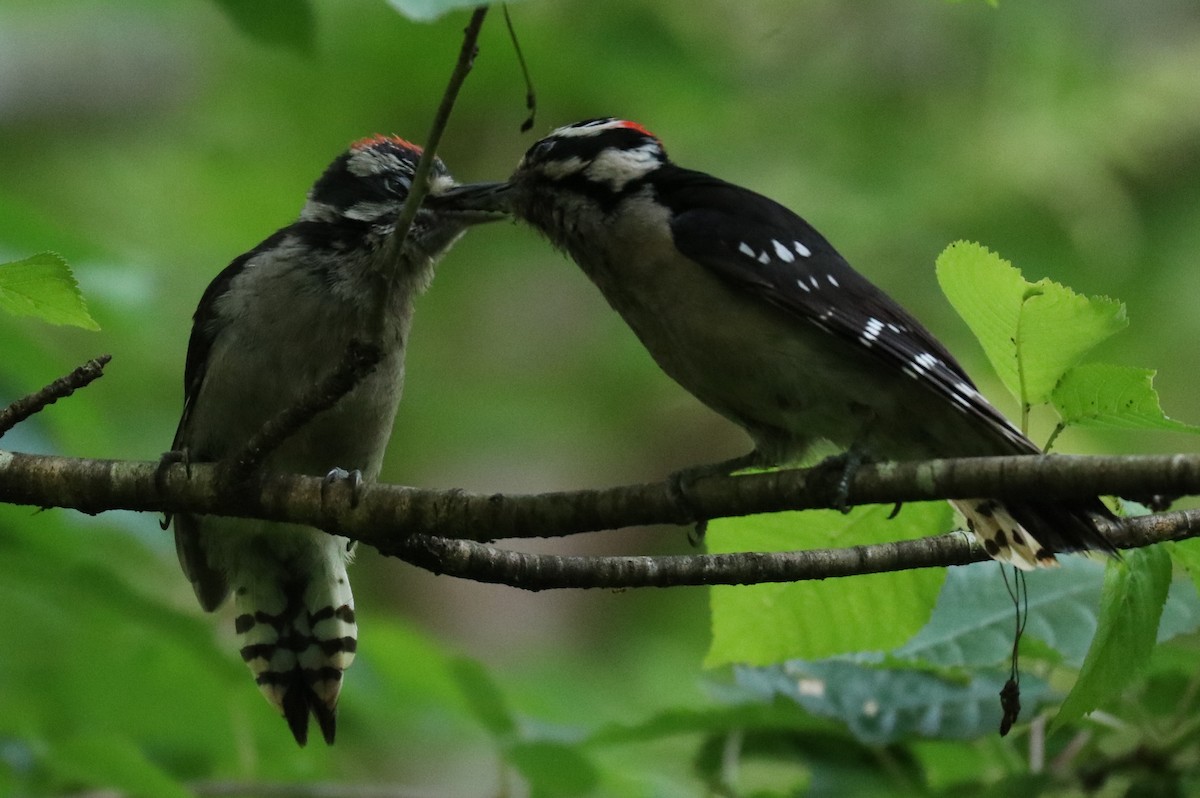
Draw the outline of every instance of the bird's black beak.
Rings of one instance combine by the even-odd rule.
[[[510,206],[511,184],[507,182],[485,182],[459,185],[426,197],[424,204],[436,212],[451,215],[473,224],[507,218],[511,213]]]

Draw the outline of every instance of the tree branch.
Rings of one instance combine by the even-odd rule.
[[[103,375],[103,369],[111,359],[112,355],[104,354],[87,362],[66,375],[57,379],[36,392],[20,399],[0,410],[0,437],[19,423],[60,399],[69,396],[75,391],[86,386]]]
[[[934,567],[954,566],[989,560],[989,556],[970,535],[956,532],[930,537],[854,547],[783,552],[760,552],[659,556],[569,556],[534,554],[498,548],[470,541],[420,535],[405,537],[384,552],[435,573],[461,577],[481,582],[498,583],[532,591],[550,589],[670,587],[712,585],[738,585],[815,580]],[[1112,529],[1109,539],[1120,550],[1200,536],[1200,509],[1125,519]]]
[[[630,526],[689,522],[665,483],[532,495],[474,494],[456,490],[432,490],[377,484],[364,486],[354,505],[345,491],[323,492],[321,477],[267,474],[235,489],[222,482],[219,468],[205,464],[173,465],[160,469],[157,463],[75,459],[0,451],[0,501],[26,505],[68,507],[91,513],[112,509],[202,513],[301,523],[346,536],[435,571],[534,589],[557,587],[619,587],[788,581],[971,562],[984,557],[965,537],[952,535],[842,550],[665,557],[578,558],[528,555],[473,544],[503,538],[551,537]],[[856,504],[972,497],[1067,499],[1110,493],[1200,493],[1200,455],[1105,457],[1029,456],[864,465],[853,477],[848,498]],[[700,479],[689,490],[690,505],[710,518],[832,506],[836,501],[828,469],[819,468]],[[1200,510],[1122,520],[1107,531],[1117,547],[1134,547],[1193,536],[1200,530]]]

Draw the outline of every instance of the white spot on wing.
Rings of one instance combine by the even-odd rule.
[[[750,247],[746,242],[741,242],[738,247],[738,251],[747,256],[753,258],[755,257],[755,253],[752,247]]]
[[[802,257],[810,257],[812,253],[809,248],[799,241],[793,241],[795,251]]]
[[[790,250],[777,240],[773,240],[771,242],[775,250],[776,255],[785,262],[789,263],[794,262],[795,257]]]
[[[764,250],[762,253],[760,253],[757,259],[761,264],[765,265],[770,262],[770,257],[767,251]]]
[[[803,278],[796,280],[798,287],[806,292],[810,292],[811,290]]]
[[[940,360],[934,355],[928,352],[922,352],[915,356],[914,361],[920,364],[926,369],[930,369],[940,364]]]
[[[939,358],[927,352],[921,352],[913,357],[909,364],[903,368],[904,372],[915,378],[925,374],[931,369],[940,364]]]
[[[863,332],[860,337],[860,340],[865,346],[870,347],[877,340],[884,327],[883,322],[872,317],[867,320]]]
[[[826,276],[830,284],[835,287],[839,287],[839,284],[834,275],[830,274]]]

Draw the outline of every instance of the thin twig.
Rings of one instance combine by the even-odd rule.
[[[353,340],[348,346],[342,361],[335,370],[315,386],[295,404],[288,407],[266,422],[238,453],[229,459],[229,467],[225,476],[232,484],[241,482],[258,468],[267,456],[318,414],[330,408],[351,391],[377,366],[382,356],[378,348]]]
[[[397,219],[394,229],[385,243],[383,263],[390,264],[396,263],[404,242],[409,233],[421,203],[428,192],[429,175],[443,134],[460,90],[473,65],[477,50],[478,36],[488,9],[486,5],[474,10],[464,32],[464,38],[456,63],[424,144],[424,148],[415,170],[408,195]],[[375,330],[382,330],[384,325],[383,314],[392,306],[388,298],[396,289],[398,274],[387,274],[386,295],[379,304],[380,313]]]
[[[537,106],[536,92],[533,85],[531,76],[520,45],[509,11],[508,4],[503,2],[502,7],[504,19],[526,88],[526,107],[530,115],[523,121],[519,128],[522,133],[528,132],[534,126]]]
[[[103,367],[111,360],[112,355],[104,354],[85,363],[66,375],[57,379],[34,393],[20,399],[0,410],[0,437],[19,423],[60,399],[69,396],[75,391],[86,386],[103,375]]]
[[[393,306],[389,298],[397,289],[398,275],[394,270],[386,276],[384,295],[379,298],[372,331],[372,343],[352,341],[341,364],[325,379],[295,405],[286,409],[267,422],[235,456],[229,459],[230,465],[224,476],[231,484],[241,483],[260,466],[267,456],[319,413],[330,408],[371,372],[383,357],[380,343],[388,312]],[[385,244],[384,264],[396,264],[404,241],[411,228],[421,201],[428,191],[428,178],[438,145],[462,84],[473,63],[478,35],[487,9],[481,6],[474,11],[464,33],[464,42],[427,139],[425,148],[415,170],[411,188],[393,230]]]

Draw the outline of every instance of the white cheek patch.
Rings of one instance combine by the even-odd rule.
[[[662,151],[656,143],[648,143],[639,147],[627,150],[605,149],[587,167],[585,173],[590,180],[600,183],[606,183],[616,192],[622,191],[628,183],[644,176],[659,167],[662,161]]]
[[[395,204],[386,202],[359,202],[347,209],[342,216],[346,218],[359,221],[373,221],[396,210]]]
[[[439,196],[458,185],[457,181],[448,175],[439,175],[434,177],[430,180],[428,192],[430,196]]]
[[[582,171],[585,165],[584,161],[578,157],[574,157],[564,160],[549,161],[538,167],[541,173],[547,177],[554,180],[560,180],[575,175]]]

